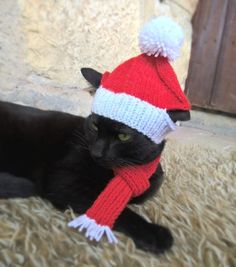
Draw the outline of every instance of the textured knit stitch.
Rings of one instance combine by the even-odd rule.
[[[167,59],[163,57],[156,58],[145,54],[141,54],[126,61],[113,70],[110,74],[106,73],[106,77],[102,78],[101,86],[115,93],[125,93],[140,99],[149,103],[156,107],[170,110],[174,109],[185,110],[189,110],[190,105],[180,86],[174,71]]]
[[[160,143],[169,132],[175,130],[176,126],[170,118],[164,109],[157,108],[147,102],[141,100],[135,97],[128,95],[124,93],[117,94],[101,87],[96,91],[96,96],[93,103],[92,111],[97,114],[123,123],[145,135],[149,138],[156,143]]]
[[[114,170],[115,176],[110,182],[102,193],[101,193],[92,206],[86,213],[89,218],[93,218],[98,224],[102,225],[106,225],[112,228],[115,221],[121,212],[127,204],[132,197],[138,196],[148,189],[150,184],[149,179],[155,171],[160,160],[160,157],[159,157],[150,163],[143,165],[137,166],[133,166],[125,167]]]

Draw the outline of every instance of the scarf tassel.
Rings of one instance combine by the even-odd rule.
[[[79,228],[79,230],[80,232],[86,229],[86,233],[85,236],[91,240],[95,240],[98,242],[101,240],[104,235],[107,237],[109,243],[113,244],[117,244],[119,242],[118,241],[114,234],[109,226],[108,226],[97,224],[95,220],[90,218],[85,214],[82,215],[76,218],[68,223],[68,226],[72,228]]]

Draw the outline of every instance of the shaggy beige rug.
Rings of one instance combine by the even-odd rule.
[[[189,267],[193,266],[206,267],[236,267],[236,169],[235,165],[236,157],[235,152],[223,151],[219,152],[212,149],[203,149],[200,145],[183,144],[172,140],[167,144],[162,161],[166,174],[166,179],[161,189],[154,198],[150,200],[143,206],[134,206],[133,208],[152,222],[158,222],[169,227],[174,235],[175,243],[171,251],[163,255],[159,256],[136,249],[134,243],[124,235],[118,234],[119,242],[118,246],[112,246],[105,242],[100,244],[89,243],[83,235],[67,228],[66,223],[73,214],[68,210],[64,214],[56,210],[48,203],[36,198],[25,200],[0,200],[0,267],[6,267],[22,266],[27,267],[35,266],[42,267],[50,266],[109,267],[113,266],[136,267],[156,266],[161,267]]]

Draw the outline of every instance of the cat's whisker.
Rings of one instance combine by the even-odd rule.
[[[87,140],[83,137],[79,135],[76,135],[76,139],[77,139],[84,142],[85,143],[87,143]]]
[[[74,146],[80,146],[78,147],[82,148],[86,150],[89,150],[88,145],[88,144],[84,142],[80,142],[82,141],[78,139],[76,140],[72,140],[71,139],[70,144]]]
[[[74,141],[74,145],[78,145],[82,148],[88,150],[89,150],[88,145],[88,143],[84,135],[84,134],[81,133],[77,131],[76,132],[75,130],[74,135],[76,139]]]
[[[76,146],[79,146],[81,148],[89,151],[88,145],[87,147],[86,145],[79,143],[77,143]]]

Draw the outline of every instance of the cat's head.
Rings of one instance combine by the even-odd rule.
[[[116,167],[137,164],[143,164],[149,162],[153,160],[160,154],[164,147],[164,141],[160,144],[156,144],[147,137],[133,129],[123,124],[118,122],[95,114],[91,114],[86,120],[85,125],[85,130],[86,138],[88,142],[89,150],[91,155],[96,162],[101,165],[108,168],[112,168]]]
[[[85,132],[88,143],[89,149],[91,155],[97,163],[108,168],[113,168],[119,166],[123,166],[135,164],[144,164],[149,162],[156,158],[162,151],[164,147],[164,141],[159,144],[157,144],[143,134],[121,123],[92,113],[86,120],[85,125]],[[93,86],[96,88],[100,85],[102,74],[90,68],[82,68],[81,71],[86,80]],[[167,112],[174,123],[178,120],[182,121],[191,119],[189,111],[173,110]]]

